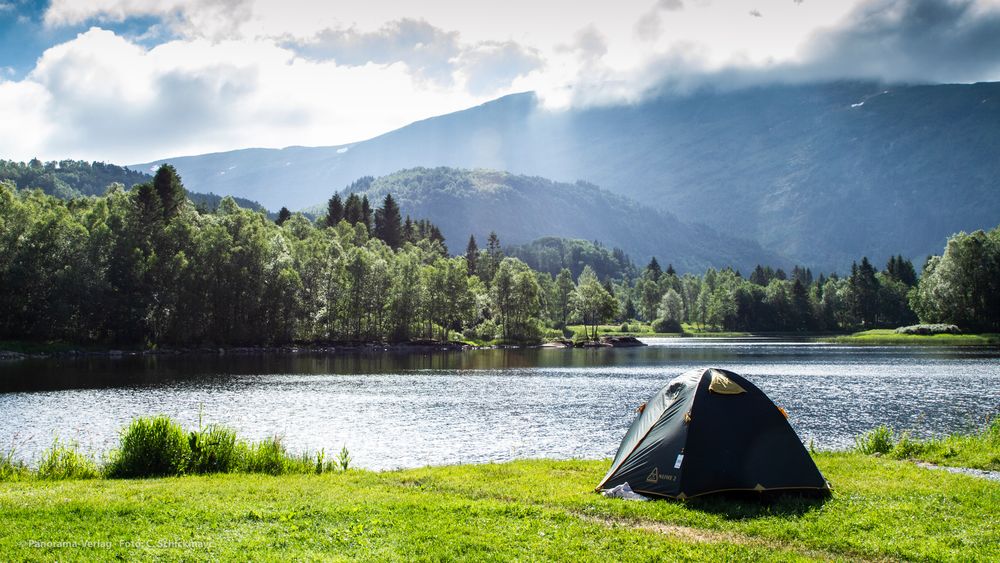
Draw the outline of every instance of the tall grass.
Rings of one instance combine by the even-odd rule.
[[[188,436],[181,426],[168,417],[162,415],[148,418],[144,417],[133,420],[121,435],[120,448],[112,455],[112,459],[107,469],[108,476],[116,478],[167,476],[182,474],[188,466],[191,455],[191,448]]]
[[[939,438],[915,439],[905,431],[897,437],[892,427],[880,426],[856,438],[855,450],[863,454],[883,454],[896,459],[925,461],[941,465],[949,465],[996,471],[1000,469],[1000,417],[993,417],[980,430],[969,433],[955,434]]]
[[[38,478],[51,480],[74,479],[89,479],[98,477],[101,472],[96,462],[90,457],[80,451],[77,442],[63,443],[57,438],[53,442],[53,446],[44,452],[36,474]]]
[[[235,471],[240,467],[241,455],[235,431],[221,425],[210,425],[207,427],[190,433],[188,440],[190,449],[190,456],[186,470],[191,473],[226,473]]]

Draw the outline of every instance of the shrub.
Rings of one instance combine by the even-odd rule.
[[[896,328],[895,333],[902,334],[925,335],[946,334],[960,334],[961,331],[958,326],[951,324],[920,324]]]
[[[855,438],[855,446],[857,451],[863,454],[869,455],[874,454],[885,454],[890,452],[893,448],[894,431],[890,427],[883,425],[879,426]]]
[[[227,473],[236,470],[239,462],[236,433],[232,430],[226,427],[218,425],[210,425],[206,428],[189,433],[190,456],[187,471],[191,473]]]
[[[475,327],[466,330],[466,336],[480,341],[487,342],[496,339],[499,332],[496,323],[491,319],[486,319]]]
[[[250,473],[264,473],[274,475],[279,475],[289,472],[292,462],[279,436],[264,439],[258,443],[242,444],[243,470]]]
[[[623,323],[619,328],[620,333],[621,332],[629,332],[631,331],[631,327],[627,323]]]
[[[657,333],[678,333],[682,332],[682,328],[679,322],[674,319],[659,318],[653,321],[652,326],[652,330]]]
[[[30,476],[30,471],[24,463],[14,459],[15,449],[11,448],[7,453],[0,457],[0,482],[7,481],[20,481]]]
[[[928,449],[927,444],[921,442],[913,439],[905,431],[900,437],[898,441],[892,449],[891,456],[898,459],[909,459],[920,455]]]
[[[188,436],[180,426],[169,418],[163,415],[154,417],[143,417],[133,420],[122,434],[119,449],[113,456],[108,467],[108,476],[120,478],[177,475],[185,471],[191,452]]]
[[[99,476],[100,472],[95,461],[79,451],[77,443],[61,443],[57,437],[53,443],[52,447],[44,452],[37,473],[38,478],[55,480],[64,479],[91,479]]]

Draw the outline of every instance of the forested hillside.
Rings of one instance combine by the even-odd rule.
[[[153,177],[148,174],[112,164],[69,160],[42,162],[35,159],[27,163],[5,160],[0,160],[0,181],[7,180],[13,183],[18,189],[40,189],[47,194],[66,199],[78,197],[103,195],[111,184],[116,183],[120,184],[127,190],[138,184],[151,181]],[[212,193],[188,192],[188,196],[195,205],[207,210],[213,210],[218,207],[223,197]],[[244,198],[236,197],[235,201],[243,207],[254,209],[264,209],[259,203]]]
[[[328,213],[314,222],[300,214],[283,213],[273,222],[262,212],[241,208],[227,197],[215,212],[200,212],[189,200],[173,168],[163,165],[152,180],[127,191],[114,187],[102,196],[64,200],[36,191],[17,190],[6,180],[0,186],[0,340],[89,343],[151,347],[346,341],[403,341],[415,337],[446,340],[458,334],[481,341],[532,342],[561,335],[567,324],[581,322],[592,335],[597,324],[638,319],[652,322],[659,332],[676,332],[685,321],[708,329],[814,331],[897,326],[917,319],[958,324],[962,329],[993,330],[1000,328],[1000,229],[953,236],[943,254],[930,260],[918,282],[912,263],[896,255],[881,270],[865,257],[843,277],[815,275],[807,268],[794,267],[789,274],[769,266],[755,267],[747,277],[731,268],[710,268],[702,275],[682,274],[652,259],[636,279],[601,280],[589,265],[576,276],[566,267],[553,276],[505,254],[495,233],[481,249],[470,239],[465,255],[449,257],[437,226],[424,219],[405,218],[391,193],[374,203],[356,194],[331,200]]]
[[[898,253],[919,261],[940,248],[951,233],[992,227],[1000,213],[1000,157],[1000,83],[913,86],[850,82],[799,85],[776,85],[737,90],[699,90],[680,96],[654,97],[632,105],[578,108],[553,113],[540,107],[532,94],[513,95],[471,109],[421,121],[370,140],[334,147],[247,150],[171,159],[193,189],[250,197],[273,207],[301,208],[363,175],[377,176],[416,166],[485,167],[568,182],[584,180],[692,222],[700,222],[758,242],[770,250],[820,270],[845,270],[856,257],[866,253],[881,262]],[[623,249],[636,256],[641,253],[626,244]]]
[[[379,201],[391,192],[405,213],[429,219],[440,227],[453,252],[459,252],[470,234],[483,242],[490,232],[496,232],[507,245],[528,243],[543,237],[575,238],[600,242],[612,248],[619,248],[644,263],[654,256],[671,263],[680,271],[702,271],[706,268],[731,266],[747,269],[760,262],[787,267],[787,261],[734,233],[723,234],[705,225],[681,221],[673,215],[648,208],[634,201],[583,182],[569,184],[493,170],[466,170],[441,167],[404,170],[378,178],[365,177],[341,192],[365,194],[371,202]]]

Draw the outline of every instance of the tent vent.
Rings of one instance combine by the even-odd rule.
[[[713,372],[711,377],[711,381],[709,387],[709,391],[719,394],[730,395],[742,394],[747,392],[743,388],[721,373]]]

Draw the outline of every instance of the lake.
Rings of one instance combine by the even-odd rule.
[[[479,350],[422,354],[387,353],[342,355],[133,357],[117,359],[39,360],[0,363],[0,454],[14,449],[16,458],[32,461],[57,437],[77,441],[89,452],[104,452],[115,446],[119,429],[136,416],[165,413],[188,427],[197,427],[201,411],[204,423],[222,423],[235,428],[242,437],[257,439],[280,434],[291,451],[325,449],[329,458],[346,444],[357,466],[374,469],[507,460],[526,457],[598,458],[612,455],[640,404],[673,377],[696,366],[731,369],[751,380],[789,413],[791,422],[803,441],[823,450],[852,446],[854,436],[883,423],[922,437],[975,428],[1000,410],[1000,349],[961,347],[860,347],[765,339],[648,338],[644,348]]]

